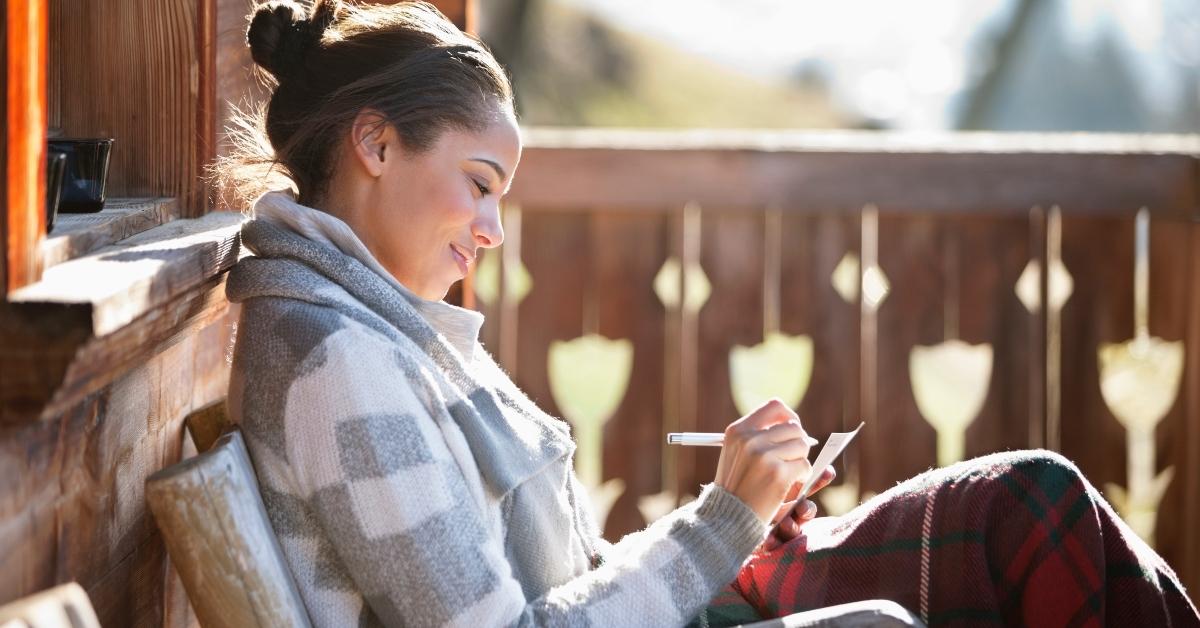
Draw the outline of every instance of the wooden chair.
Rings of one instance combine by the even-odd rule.
[[[70,582],[12,602],[0,607],[0,628],[100,628],[99,622],[87,594],[77,583]]]

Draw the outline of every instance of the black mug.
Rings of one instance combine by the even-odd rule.
[[[48,140],[50,149],[66,153],[66,159],[58,211],[69,213],[94,213],[102,210],[105,198],[105,189],[109,160],[113,139],[77,139],[53,138]]]
[[[47,152],[46,173],[46,231],[49,232],[53,227],[58,211],[66,162],[68,157],[66,153],[50,148]]]

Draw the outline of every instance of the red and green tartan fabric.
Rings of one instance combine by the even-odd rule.
[[[1058,455],[1041,450],[990,455],[921,474],[879,495],[844,516],[818,518],[802,525],[802,535],[775,549],[756,553],[745,563],[736,580],[712,601],[699,623],[722,627],[865,599],[890,599],[910,609],[930,626],[1200,626],[1200,617],[1172,569],[1124,524],[1073,463]]]

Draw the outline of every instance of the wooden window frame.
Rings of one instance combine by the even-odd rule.
[[[5,21],[0,30],[1,80],[5,86],[5,95],[0,107],[0,116],[5,120],[0,165],[5,175],[0,183],[0,196],[3,200],[3,218],[0,222],[0,293],[6,301],[11,292],[39,281],[44,270],[39,248],[46,237],[45,212],[45,159],[47,130],[49,119],[48,76],[52,71],[48,66],[51,19],[50,0],[0,0]],[[240,12],[242,0],[195,0],[196,79],[194,138],[192,148],[193,172],[199,173],[216,155],[219,109],[217,100],[216,73],[218,52],[217,12],[221,9]],[[199,181],[184,186],[186,198],[178,198],[187,217],[196,217],[213,209],[215,203],[210,190]],[[473,32],[476,14],[474,0],[434,0],[434,4],[461,28]],[[471,290],[462,290],[468,298]]]

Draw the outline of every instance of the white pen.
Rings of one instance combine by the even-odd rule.
[[[688,446],[714,446],[718,447],[723,446],[724,437],[724,433],[692,432],[684,432],[680,433],[667,433],[667,443],[672,444]],[[810,436],[806,440],[810,447],[817,445],[820,441]]]

